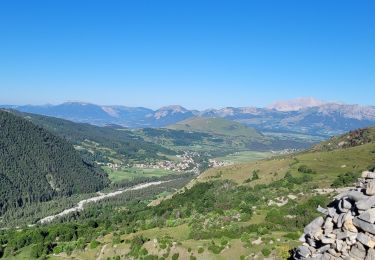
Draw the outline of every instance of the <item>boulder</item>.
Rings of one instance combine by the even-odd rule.
[[[351,257],[357,260],[361,260],[365,259],[366,255],[366,251],[365,248],[359,246],[359,244],[358,244],[354,246],[353,246],[349,253],[350,257]]]
[[[364,212],[358,216],[358,218],[367,222],[371,223],[375,223],[375,208],[370,208],[372,209],[369,209]]]
[[[334,228],[333,219],[331,217],[327,217],[323,227],[324,229],[324,233],[325,235],[330,234],[333,232],[333,226]]]
[[[365,259],[366,260],[374,260],[375,258],[375,250],[373,249],[369,249],[367,253],[367,255]]]
[[[370,181],[369,181],[366,186],[366,194],[372,196],[370,195],[375,195],[375,179]]]
[[[308,234],[312,236],[313,236],[320,231],[321,231],[321,228],[324,222],[324,221],[323,217],[319,217],[314,220],[308,225],[306,226],[304,230],[304,234]]]
[[[346,197],[355,202],[366,199],[369,197],[367,196],[360,191],[355,190],[351,190],[340,194],[338,196],[334,197],[339,200]]]
[[[364,231],[369,232],[369,233],[374,235],[375,233],[375,225],[362,220],[358,218],[354,218],[353,220],[353,224],[357,227]]]
[[[372,197],[369,197],[365,199],[360,200],[356,202],[356,207],[360,210],[367,210],[374,206],[375,204],[375,196],[370,196]]]
[[[372,238],[363,233],[358,233],[357,238],[357,240],[363,244],[364,245],[370,248],[374,248],[375,246],[375,242],[371,239]]]
[[[371,179],[375,179],[375,172],[368,171],[364,171],[363,173],[362,171],[362,178]]]
[[[296,252],[295,256],[299,257],[298,256],[306,258],[310,256],[310,251],[307,246],[299,246],[296,251]]]

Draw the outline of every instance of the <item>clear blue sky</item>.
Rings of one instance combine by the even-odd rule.
[[[320,0],[272,1],[267,0],[225,1],[187,1],[139,0],[130,1],[60,0],[32,1],[2,0],[0,6],[0,103],[25,104],[59,103],[69,100],[77,100],[103,104],[155,107],[170,104],[180,104],[189,108],[205,108],[209,107],[266,105],[276,100],[307,96],[328,100],[375,105],[375,1]]]

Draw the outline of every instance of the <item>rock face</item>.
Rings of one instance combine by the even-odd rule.
[[[323,217],[318,217],[305,227],[304,233],[300,239],[303,244],[294,250],[293,257],[295,259],[354,259],[358,260],[363,259],[375,259],[375,171],[365,171],[359,180],[356,188],[342,193],[335,197],[335,200],[327,210],[319,206],[317,210],[325,216]]]

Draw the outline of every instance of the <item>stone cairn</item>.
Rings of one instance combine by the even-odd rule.
[[[304,244],[294,250],[293,255],[294,259],[355,259],[375,260],[375,171],[364,171],[361,178],[358,181],[357,187],[344,192],[336,196],[334,201],[325,209],[319,206],[317,210],[326,216],[318,217],[305,227],[304,232],[300,240]]]

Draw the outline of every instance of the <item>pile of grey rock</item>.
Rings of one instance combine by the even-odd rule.
[[[334,201],[325,209],[318,206],[318,211],[325,215],[322,217],[318,217],[305,227],[304,233],[300,239],[303,245],[298,247],[294,252],[294,259],[358,259],[375,260],[375,177],[375,171],[364,171],[361,178],[358,181],[357,187],[342,193],[336,196]]]

